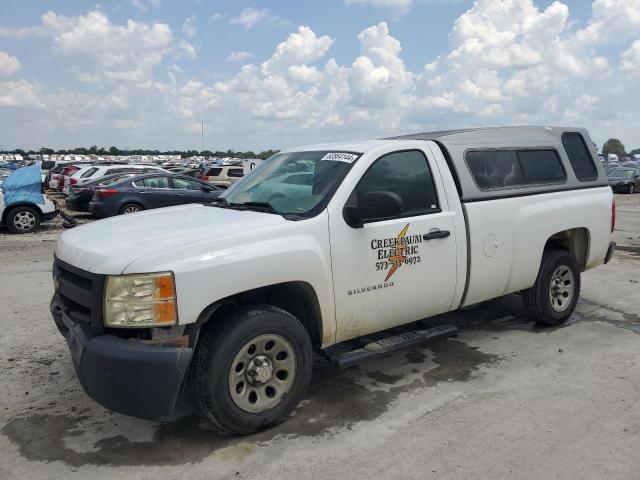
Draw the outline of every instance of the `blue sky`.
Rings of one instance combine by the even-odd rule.
[[[610,136],[619,136],[631,147],[640,147],[635,101],[628,96],[637,84],[640,67],[640,0],[477,0],[331,0],[320,2],[282,1],[267,2],[132,0],[102,2],[5,0],[0,5],[0,144],[6,148],[50,146],[54,148],[93,144],[160,148],[199,148],[199,121],[206,122],[206,148],[262,149],[353,138],[367,138],[419,130],[480,125],[541,124],[576,124],[588,127],[599,144]]]

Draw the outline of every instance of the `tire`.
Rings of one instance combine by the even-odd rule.
[[[533,321],[538,325],[555,326],[564,322],[572,315],[578,300],[580,292],[580,271],[574,257],[570,252],[560,249],[549,249],[544,251],[539,272],[534,286],[522,292],[523,303]]]
[[[313,351],[309,335],[301,323],[292,315],[279,308],[267,305],[258,305],[240,309],[219,320],[205,333],[196,350],[192,378],[196,399],[201,412],[220,433],[246,435],[268,428],[284,421],[302,400],[310,381],[313,361]],[[257,360],[270,365],[262,370],[254,369]],[[274,341],[274,346],[268,350],[269,341]]]
[[[5,219],[7,227],[12,234],[20,234],[31,233],[39,229],[41,218],[40,213],[35,208],[27,206],[18,206],[9,211]]]
[[[128,203],[121,207],[119,211],[119,215],[134,213],[136,213],[144,210],[144,209],[141,205],[134,203]]]
[[[630,184],[628,188],[628,192],[629,194],[633,194],[635,193],[635,189],[634,184]]]

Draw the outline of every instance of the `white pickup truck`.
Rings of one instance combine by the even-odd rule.
[[[57,327],[67,340],[79,380],[88,394],[107,408],[134,416],[164,420],[171,418],[178,399],[193,397],[203,415],[222,433],[248,434],[283,421],[303,398],[312,373],[312,358],[315,351],[342,367],[380,353],[456,332],[453,326],[425,327],[416,321],[519,291],[533,321],[543,325],[557,325],[571,316],[579,296],[581,272],[608,262],[615,247],[611,239],[616,214],[613,195],[586,130],[543,127],[516,127],[428,133],[384,140],[311,146],[278,153],[232,187],[215,204],[172,207],[100,221],[65,232],[56,244],[53,270],[55,293],[50,307]]]

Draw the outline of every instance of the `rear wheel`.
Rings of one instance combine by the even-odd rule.
[[[144,210],[143,207],[137,204],[133,203],[128,203],[130,204],[126,204],[122,207],[121,208],[119,213],[122,215],[123,214],[129,214],[138,212]]]
[[[6,219],[7,227],[11,233],[17,234],[30,233],[36,231],[39,227],[41,219],[38,211],[32,207],[26,206],[20,206],[12,209],[8,212]]]
[[[206,332],[197,349],[192,378],[198,404],[203,415],[221,432],[227,434],[250,434],[277,424],[286,419],[302,399],[311,377],[313,351],[308,333],[302,325],[294,316],[276,307],[262,305],[242,309],[218,321]]]
[[[561,324],[571,316],[578,301],[580,290],[580,272],[574,256],[569,251],[558,249],[549,249],[544,252],[538,276],[534,286],[522,292],[523,302],[533,320],[538,324],[552,326]]]

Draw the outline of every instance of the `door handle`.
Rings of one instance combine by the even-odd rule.
[[[426,241],[434,239],[440,239],[449,237],[451,234],[449,230],[432,229],[428,234],[423,234],[423,239]]]

